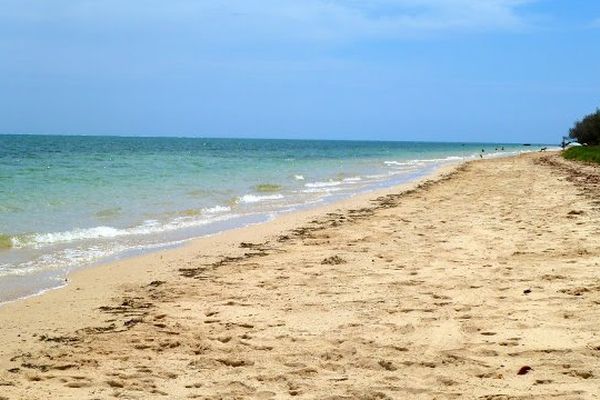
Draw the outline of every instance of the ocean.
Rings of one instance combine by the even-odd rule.
[[[67,273],[75,269],[126,256],[179,245],[190,239],[250,224],[268,221],[280,214],[346,198],[356,194],[407,182],[429,174],[446,164],[474,158],[508,155],[540,148],[510,144],[287,140],[67,136],[0,135],[0,302],[23,297],[63,285]]]

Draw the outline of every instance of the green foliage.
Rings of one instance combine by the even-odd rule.
[[[600,109],[594,113],[587,116],[580,121],[576,122],[575,126],[570,130],[570,137],[577,139],[579,143],[591,145],[596,145],[600,144]]]
[[[584,161],[588,162],[592,162],[600,164],[600,146],[582,146],[580,147],[572,147],[566,150],[562,153],[564,158],[572,160]]]

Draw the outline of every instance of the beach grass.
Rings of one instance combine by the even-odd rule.
[[[587,162],[591,162],[595,163],[600,164],[600,146],[583,146],[579,147],[572,147],[562,152],[563,157],[570,160],[574,160]]]

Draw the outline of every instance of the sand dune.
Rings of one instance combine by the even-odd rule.
[[[150,255],[78,273],[67,288],[0,308],[0,399],[149,399],[279,399],[293,397],[311,399],[595,399],[600,389],[600,169],[565,162],[556,155],[530,154],[517,157],[472,162],[402,193],[397,189],[370,201],[361,198],[315,213],[300,214],[268,224],[197,241],[185,248]]]

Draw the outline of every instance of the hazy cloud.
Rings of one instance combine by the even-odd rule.
[[[86,30],[107,28],[152,30],[156,28],[185,29],[212,40],[243,40],[253,36],[267,36],[277,40],[285,39],[340,40],[358,38],[393,38],[435,32],[458,31],[488,31],[521,29],[529,24],[519,8],[533,0],[301,0],[217,0],[213,1],[183,0],[78,0],[55,0],[51,2],[28,0],[0,0],[0,20],[25,23],[62,23],[79,27]]]

